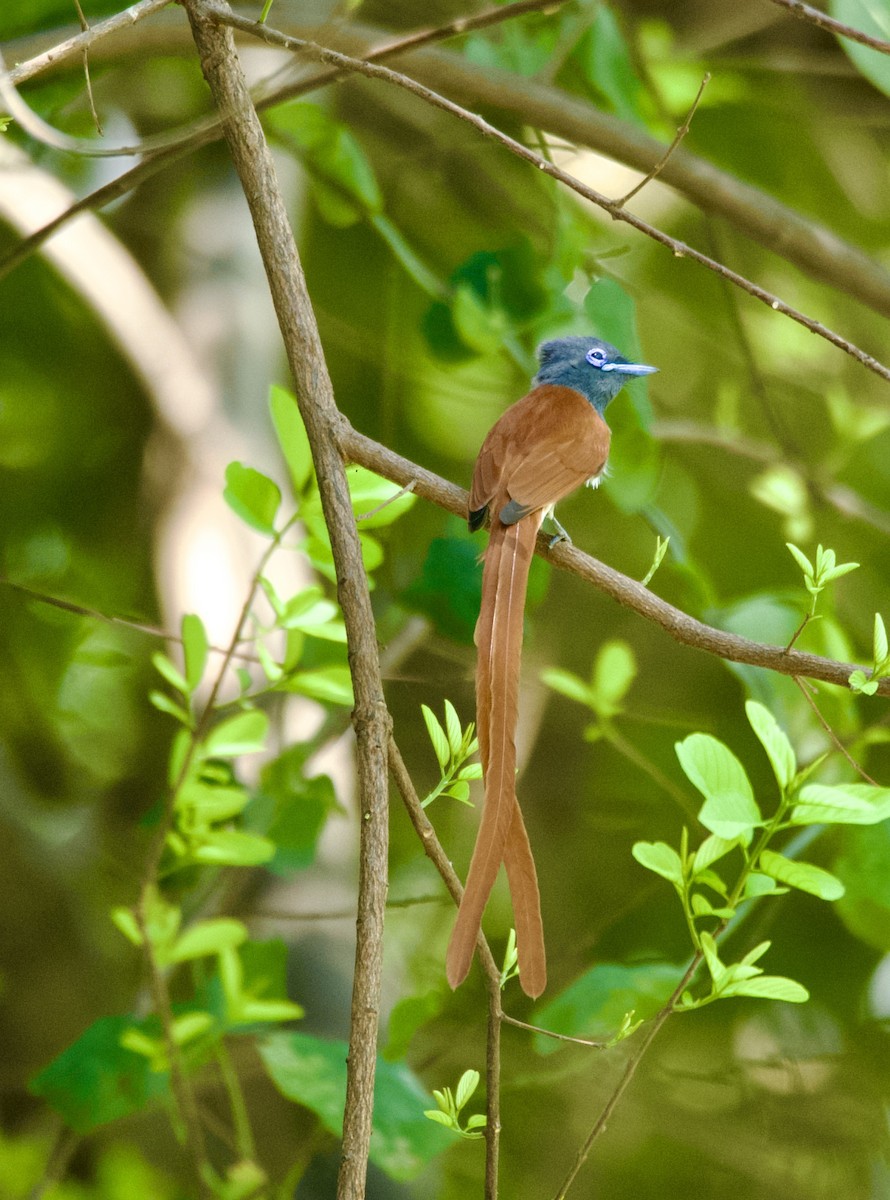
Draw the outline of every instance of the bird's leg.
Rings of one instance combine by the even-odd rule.
[[[563,541],[571,545],[572,539],[565,529],[557,519],[552,509],[547,515],[544,522],[545,525],[549,525],[547,532],[551,530],[555,530],[548,543],[549,549]]]

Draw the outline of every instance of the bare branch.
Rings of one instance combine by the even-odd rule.
[[[834,19],[823,12],[808,5],[799,0],[771,0],[771,2],[790,11],[796,17],[824,29],[833,34],[856,42],[883,53],[890,53],[890,41],[877,38]]]
[[[711,74],[707,71],[703,77],[696,96],[684,122],[677,130],[676,134],[670,145],[659,160],[635,186],[622,197],[614,202],[617,207],[622,207],[661,174],[663,170],[689,131],[691,122],[700,103],[707,85],[711,79]]]
[[[139,2],[124,10],[67,39],[48,50],[35,56],[25,63],[15,65],[10,71],[10,78],[16,85],[76,55],[81,54],[105,38],[123,29],[129,28],[144,18],[166,7],[171,0],[139,0]]]
[[[729,660],[757,666],[790,676],[799,675],[846,687],[851,673],[857,669],[868,669],[860,664],[847,664],[819,656],[757,642],[710,626],[677,609],[634,580],[565,543],[550,547],[546,536],[540,535],[536,551],[554,565],[584,579],[642,617],[659,625],[679,642]],[[465,518],[468,499],[467,492],[349,427],[341,433],[341,446],[350,459],[399,484],[415,480],[415,493],[455,514]],[[878,694],[890,696],[890,677],[879,681]]]

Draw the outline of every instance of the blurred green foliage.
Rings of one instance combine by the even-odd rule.
[[[0,281],[0,808],[5,850],[0,895],[3,999],[0,1194],[25,1197],[52,1168],[58,1119],[83,1132],[53,1199],[189,1196],[189,1168],[160,1100],[169,1093],[159,1024],[147,1011],[137,923],[108,913],[131,911],[170,783],[196,743],[156,908],[184,1050],[212,1129],[235,1127],[240,1155],[219,1185],[232,1198],[265,1187],[257,1162],[281,1196],[328,1197],[341,1108],[350,982],[348,921],[357,837],[343,735],[351,698],[329,541],[244,209],[224,149],[216,143],[181,157],[102,213],[104,234],[130,251],[130,285],[98,263],[62,270],[51,256],[34,256]],[[287,193],[340,407],[357,429],[462,484],[487,428],[527,387],[539,341],[590,330],[661,369],[654,381],[633,383],[608,410],[614,439],[608,480],[566,502],[559,514],[579,546],[637,579],[671,537],[651,588],[701,621],[784,646],[815,600],[784,543],[815,564],[818,544],[859,570],[827,581],[798,647],[878,668],[890,564],[890,423],[884,382],[825,342],[586,206],[450,117],[376,81],[352,79],[271,109],[265,119]],[[769,940],[769,969],[807,989],[806,1005],[739,997],[668,1021],[577,1186],[610,1196],[877,1200],[888,1195],[889,823],[856,823],[861,782],[810,704],[878,784],[890,769],[886,700],[823,684],[807,694],[790,679],[693,651],[582,584],[536,563],[527,612],[519,791],[538,862],[553,983],[533,1019],[563,1032],[610,1042],[659,1009],[691,953],[683,907],[630,854],[635,842],[682,895],[683,838],[713,846],[715,798],[699,823],[691,760],[722,743],[764,813],[773,813],[788,782],[743,705],[754,698],[772,714],[808,779],[810,810],[759,862],[776,898],[752,899],[719,955],[704,937],[714,985],[725,963],[752,965]],[[886,140],[888,58],[835,39],[771,6],[575,3],[446,41],[435,61],[509,84],[529,80],[615,118],[619,142],[645,130],[666,142],[685,117],[705,70],[713,75],[682,147],[870,253],[878,276],[890,262]],[[484,1066],[485,1003],[478,974],[453,997],[442,981],[450,912],[443,891],[408,822],[393,808],[383,1041],[370,1196],[481,1196],[482,1151],[424,1118],[432,1089]],[[470,777],[440,758],[473,721],[472,648],[482,545],[454,518],[357,468],[350,472],[397,739],[421,794],[463,792]],[[619,1074],[633,1039],[599,1052],[504,1029],[502,1194],[553,1194]],[[263,574],[244,659],[213,731],[197,725],[219,657],[210,645],[213,610],[181,618],[168,567],[201,546],[177,542],[171,512],[198,482],[225,497],[250,534],[218,507],[213,523],[240,566],[238,610],[263,547],[279,537],[299,579]],[[208,106],[181,11],[175,8],[90,51],[93,91],[110,141],[180,126]],[[649,184],[630,206],[881,357],[886,321],[845,278],[817,281],[782,259],[782,229],[769,250],[661,184]],[[191,415],[188,388],[171,409],[166,379],[185,351],[170,331],[150,370],[90,297],[95,274],[116,307],[138,312],[134,280],[148,281],[213,392],[209,415]],[[30,142],[12,123],[0,146],[34,169],[2,211],[0,258],[17,245],[47,181],[82,195],[109,179],[110,164],[58,156]],[[530,101],[527,114],[481,105],[487,118],[617,197],[629,178],[542,128]],[[80,58],[22,86],[33,108],[68,132],[93,137]],[[0,14],[10,64],[74,32],[68,0],[27,0]],[[347,23],[341,9],[275,0],[269,23],[334,39]],[[475,825],[465,806],[439,799],[428,811],[450,856],[465,870]],[[348,11],[380,40],[418,24],[418,6],[366,0]],[[795,888],[785,863],[802,859],[845,890],[832,905]],[[833,0],[832,15],[886,37],[886,6]],[[485,920],[497,956],[507,941],[512,915],[499,888]],[[444,0],[423,7],[424,26],[480,8]],[[694,920],[713,930],[720,893],[698,891]],[[420,705],[447,717],[432,750]],[[848,798],[846,824],[826,810],[828,789]],[[511,982],[503,1003],[520,1017],[531,1015]],[[82,0],[91,24],[119,6]],[[167,651],[152,629],[164,624],[183,637]],[[295,1016],[304,1009],[300,1033],[263,1026]],[[213,1134],[211,1156],[231,1164],[231,1147]],[[248,1151],[234,1074],[256,1142]]]

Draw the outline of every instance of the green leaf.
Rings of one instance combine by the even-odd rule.
[[[869,825],[878,823],[890,817],[890,788],[882,788],[864,784],[842,784],[830,786],[810,783],[802,788],[788,818],[789,823],[796,825],[829,824]]]
[[[738,839],[727,839],[711,834],[696,850],[693,861],[693,874],[698,876],[714,863],[727,854],[738,845]]]
[[[541,671],[541,679],[544,684],[559,693],[588,707],[592,707],[593,700],[590,686],[573,673],[556,668],[552,668]]]
[[[772,851],[764,850],[759,857],[758,866],[760,871],[782,883],[829,901],[838,899],[844,895],[844,885],[835,876],[824,870],[810,864],[794,861]]]
[[[388,1041],[382,1052],[387,1061],[398,1061],[404,1057],[416,1032],[439,1014],[446,1005],[446,995],[441,991],[427,991],[424,995],[409,996],[396,1003],[391,1012],[388,1023]]]
[[[584,973],[558,996],[535,1010],[534,1023],[544,1028],[571,1036],[610,1039],[619,1029],[628,1013],[633,1012],[638,1019],[646,1019],[655,1015],[667,1001],[679,983],[685,971],[685,966],[660,962],[630,965],[601,963]],[[535,1039],[536,1049],[543,1054],[553,1053],[561,1046],[552,1039],[539,1035]]]
[[[310,174],[311,191],[324,219],[337,227],[347,227],[365,216],[380,212],[383,207],[382,196],[372,168],[359,143],[347,128],[320,106],[303,101],[277,107],[270,115],[270,126],[296,148]]]
[[[747,700],[745,707],[749,722],[768,755],[779,786],[784,794],[796,774],[796,757],[790,742],[770,711],[754,700]]]
[[[324,703],[336,704],[348,707],[354,704],[351,676],[348,667],[336,665],[303,671],[287,676],[282,685],[284,690],[306,696]]]
[[[284,388],[272,385],[269,395],[269,407],[278,443],[286,464],[294,491],[299,496],[305,489],[313,475],[313,462],[308,438],[295,398]]]
[[[613,640],[604,644],[598,652],[593,671],[590,691],[592,707],[602,719],[609,719],[622,711],[621,702],[629,689],[637,673],[637,665],[633,651],[627,643],[619,640]]]
[[[707,734],[695,733],[674,746],[682,768],[692,784],[706,797],[698,818],[713,833],[727,839],[749,836],[752,829],[762,824],[762,818],[754,798],[749,780],[740,762],[724,744]]]
[[[632,848],[632,855],[641,865],[668,880],[679,887],[683,885],[683,872],[681,858],[674,849],[665,843],[636,842]]]
[[[875,667],[880,668],[886,664],[890,650],[888,650],[888,639],[886,629],[880,613],[875,613],[873,635],[873,655]]]
[[[851,673],[848,680],[849,686],[854,693],[866,695],[873,695],[877,692],[878,686],[878,680],[867,677],[864,671],[857,669]]]
[[[422,703],[421,708],[424,721],[438,762],[443,771],[447,768],[451,753],[449,743],[444,731],[436,716],[428,706]]]
[[[181,628],[185,665],[185,676],[190,692],[194,692],[200,683],[205,670],[208,654],[208,641],[206,631],[200,617],[195,614],[185,614],[182,619]]]
[[[450,750],[453,757],[457,758],[461,751],[463,739],[462,727],[456,711],[450,701],[446,699],[444,703],[445,719],[445,729]]]
[[[457,1110],[460,1111],[472,1097],[478,1086],[481,1078],[478,1071],[471,1069],[465,1072],[461,1077],[455,1090],[455,1105]]]
[[[644,95],[643,87],[634,70],[629,51],[616,17],[608,6],[600,5],[589,30],[572,55],[578,60],[585,78],[593,83],[600,97],[606,101],[606,107],[622,119],[640,125],[644,123],[641,106]]]
[[[121,1046],[121,1037],[136,1023],[128,1014],[100,1018],[28,1083],[31,1093],[42,1098],[63,1117],[67,1125],[76,1132],[83,1134],[137,1112],[168,1094],[169,1083],[166,1074],[152,1072],[147,1059]],[[152,1020],[141,1025],[160,1033],[159,1022]]]
[[[845,895],[838,901],[836,911],[849,930],[860,940],[884,953],[890,952],[890,822],[885,821],[871,827],[846,827],[839,831],[841,839],[841,852],[832,865],[846,889]]]
[[[813,577],[815,573],[814,565],[810,561],[798,547],[789,541],[786,545],[805,576]]]
[[[230,507],[246,524],[262,533],[270,535],[275,533],[274,523],[281,501],[281,493],[276,483],[260,472],[239,462],[231,462],[225,470],[226,485],[223,495]]]
[[[247,930],[242,922],[231,918],[213,918],[200,921],[186,929],[176,940],[172,948],[165,956],[166,963],[175,963],[219,953],[224,948],[238,946],[248,938]]]
[[[191,857],[194,861],[209,864],[247,867],[261,865],[268,862],[274,857],[276,850],[275,844],[267,838],[239,830],[220,829],[211,831],[205,835],[191,853]]]
[[[308,746],[293,744],[262,769],[258,793],[247,815],[258,818],[253,827],[267,834],[276,845],[276,855],[269,868],[277,874],[284,874],[307,867],[314,861],[318,839],[329,815],[338,808],[332,782],[327,775],[306,776],[306,761],[310,751]]]
[[[180,705],[173,700],[165,693],[155,690],[151,690],[148,695],[149,702],[160,711],[171,716],[188,729],[192,723],[190,714]]]
[[[405,1066],[378,1059],[375,1081],[375,1101],[372,1121],[371,1160],[394,1180],[407,1181],[416,1177],[433,1157],[452,1144],[452,1139],[430,1122],[418,1119],[429,1106],[429,1095]],[[274,1084],[285,1097],[302,1105],[316,1114],[326,1130],[338,1137],[342,1134],[342,1115],[345,1098],[347,1043],[293,1032],[276,1032],[259,1039],[258,1047],[263,1062]]]
[[[176,808],[180,818],[180,824],[190,828],[231,820],[242,813],[249,800],[249,795],[244,787],[218,785],[191,778],[180,789],[176,799]]]
[[[183,695],[189,695],[189,686],[187,680],[179,670],[163,652],[156,652],[152,657],[152,663],[156,669],[170,685]]]
[[[724,991],[724,995],[744,996],[795,1003],[805,1003],[809,998],[809,993],[805,987],[795,981],[784,977],[762,975],[730,984]]]
[[[252,709],[237,714],[225,720],[213,729],[207,737],[203,747],[204,757],[235,757],[240,755],[260,752],[265,749],[265,742],[268,731],[268,719],[263,711]]]

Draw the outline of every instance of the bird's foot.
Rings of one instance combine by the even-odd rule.
[[[548,524],[553,527],[555,531],[548,544],[548,548],[552,548],[559,543],[564,542],[570,545],[572,544],[572,538],[552,513],[546,519]]]

